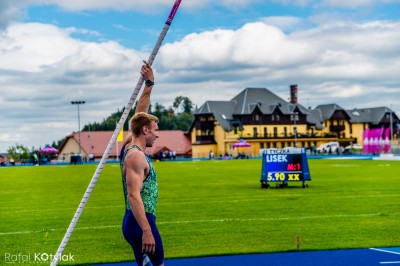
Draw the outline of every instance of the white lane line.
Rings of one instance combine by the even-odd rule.
[[[400,252],[398,252],[382,249],[374,248],[370,248],[370,250],[374,250],[375,251],[388,253],[398,255],[400,255]],[[400,261],[387,261],[385,262],[380,262],[380,264],[400,264]]]
[[[391,251],[383,249],[374,248],[370,248],[370,250],[373,250],[383,252],[389,253],[393,254],[400,255],[400,252]]]

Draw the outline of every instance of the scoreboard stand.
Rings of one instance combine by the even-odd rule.
[[[288,187],[288,182],[302,182],[302,188],[308,188],[306,181],[311,181],[310,173],[308,165],[307,156],[304,148],[296,148],[288,147],[290,148],[274,149],[266,149],[262,155],[262,161],[261,188],[269,188],[271,187],[269,183],[276,183],[276,186],[282,188]]]
[[[275,187],[284,188],[288,187],[289,185],[289,183],[287,182],[283,182],[279,184],[276,181]],[[261,184],[261,188],[270,188],[271,186],[268,182],[264,180],[260,180]],[[302,181],[302,188],[307,188],[309,187],[308,184],[305,183],[305,181]],[[272,182],[274,182],[273,180]]]

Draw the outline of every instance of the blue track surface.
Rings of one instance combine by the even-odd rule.
[[[294,265],[299,266],[347,266],[358,265],[362,266],[389,265],[400,265],[400,247],[394,248],[382,248],[360,249],[335,250],[323,251],[294,252],[280,253],[253,254],[243,255],[207,257],[195,258],[171,259],[165,261],[165,266],[214,266],[221,265],[238,266],[249,265],[290,266]],[[138,265],[135,263],[118,263],[114,264],[107,264],[107,266],[121,266]]]

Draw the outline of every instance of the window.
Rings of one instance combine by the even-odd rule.
[[[253,136],[256,137],[258,136],[257,127],[253,127]]]

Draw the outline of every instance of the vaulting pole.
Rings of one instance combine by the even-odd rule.
[[[59,261],[64,250],[81,215],[86,204],[94,188],[103,169],[107,159],[112,149],[115,144],[117,137],[127,118],[131,110],[142,87],[144,81],[142,76],[140,77],[128,103],[119,121],[115,130],[100,161],[87,189],[79,205],[63,239],[52,261],[51,266],[55,266]],[[152,65],[171,24],[176,13],[182,0],[176,0],[173,7],[152,51],[147,62]]]

